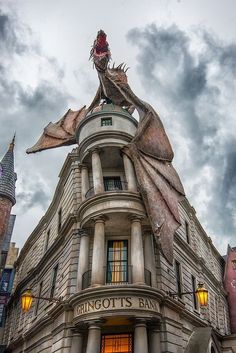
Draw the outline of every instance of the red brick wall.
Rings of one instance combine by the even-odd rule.
[[[7,229],[8,224],[11,210],[12,206],[12,202],[8,199],[0,196],[0,250],[1,248],[5,233]]]

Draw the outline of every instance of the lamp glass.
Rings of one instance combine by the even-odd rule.
[[[22,294],[21,299],[22,310],[25,312],[29,311],[32,304],[33,298],[32,291],[30,290],[28,290]]]
[[[198,289],[196,291],[196,296],[198,300],[200,306],[207,306],[208,304],[208,291],[204,288],[203,284],[199,284],[198,287]]]

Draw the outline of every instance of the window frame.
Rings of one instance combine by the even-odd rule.
[[[103,338],[110,336],[120,336],[125,335],[129,336],[128,339],[131,339],[131,349],[127,350],[129,351],[124,353],[133,353],[134,351],[134,336],[133,332],[120,332],[118,333],[105,333],[101,335],[101,353],[106,353],[105,350],[106,347],[103,346],[105,339]]]
[[[37,298],[35,302],[35,306],[34,313],[36,317],[38,314],[38,313],[40,302],[41,299],[39,298]],[[36,296],[41,297],[42,293],[43,285],[43,281],[42,280],[39,284],[38,293],[38,295]]]
[[[112,123],[112,117],[102,117],[101,120],[101,127],[110,126],[114,125]]]
[[[105,276],[106,280],[106,284],[111,284],[128,283],[129,281],[129,242],[127,238],[117,238],[111,237],[113,238],[107,239],[106,260],[106,271]],[[124,242],[126,245],[126,249],[127,259],[122,261],[122,260],[119,262],[126,262],[126,268],[127,266],[126,273],[126,281],[109,281],[108,278],[109,275],[108,270],[108,266],[109,262],[113,262],[108,260],[109,254],[109,243],[113,243],[115,242]],[[119,261],[114,261],[114,262],[118,262]]]
[[[44,247],[44,251],[45,253],[48,249],[49,241],[50,237],[51,229],[49,228],[46,233],[45,242]]]
[[[199,311],[199,307],[195,292],[196,292],[197,288],[196,283],[197,282],[196,278],[192,273],[191,276],[192,289],[194,293],[193,294],[193,306],[194,310]]]
[[[185,228],[186,240],[189,245],[190,243],[190,226],[188,221],[186,219],[185,221]]]
[[[51,280],[50,293],[49,298],[53,298],[55,294],[56,288],[56,282],[58,275],[59,265],[58,263],[53,267]]]
[[[62,206],[58,211],[58,222],[57,227],[58,233],[59,233],[62,227]]]
[[[181,263],[177,260],[175,258],[174,265],[174,270],[176,282],[176,288],[177,296],[181,299],[182,299],[182,295],[181,294],[183,290],[183,286],[182,273]]]

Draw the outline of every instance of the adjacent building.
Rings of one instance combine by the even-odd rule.
[[[154,238],[147,213],[139,189],[132,161],[122,152],[122,148],[132,140],[138,124],[135,118],[124,109],[113,104],[100,104],[79,123],[76,134],[78,145],[67,157],[60,173],[59,180],[51,205],[26,242],[15,264],[16,274],[14,292],[8,304],[4,343],[7,347],[6,352],[69,353],[205,353],[234,352],[226,294],[223,284],[224,261],[197,219],[196,212],[186,198],[178,205],[182,224],[174,236],[174,262],[172,266],[165,258],[158,243]],[[194,294],[183,295],[182,292],[194,292],[199,282],[203,282],[209,293],[209,303],[207,307],[200,307]],[[31,310],[25,313],[21,309],[20,296],[27,288],[31,288],[35,297]],[[40,298],[61,298],[59,303],[52,302]]]
[[[15,190],[16,174],[14,170],[14,143],[15,137],[14,137],[6,153],[0,162],[0,247],[1,265],[1,269],[3,269],[7,254],[7,246],[9,246],[9,233],[11,236],[11,230],[14,225],[14,219],[10,219],[11,209],[16,204],[15,195]]]
[[[5,322],[6,312],[6,307],[9,299],[12,292],[14,280],[15,271],[14,264],[17,258],[19,252],[19,248],[16,247],[14,242],[11,242],[8,249],[7,257],[5,265],[5,267],[2,272],[1,282],[0,289],[0,352],[4,352],[5,347],[6,346],[2,344]]]

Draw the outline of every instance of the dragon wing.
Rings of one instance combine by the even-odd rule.
[[[30,154],[44,150],[58,147],[63,146],[71,145],[76,143],[75,132],[77,127],[80,122],[85,116],[87,112],[84,105],[79,111],[72,111],[70,108],[66,113],[58,122],[54,123],[49,123],[45,128],[42,134],[36,144],[30,148],[27,149],[26,153]]]

